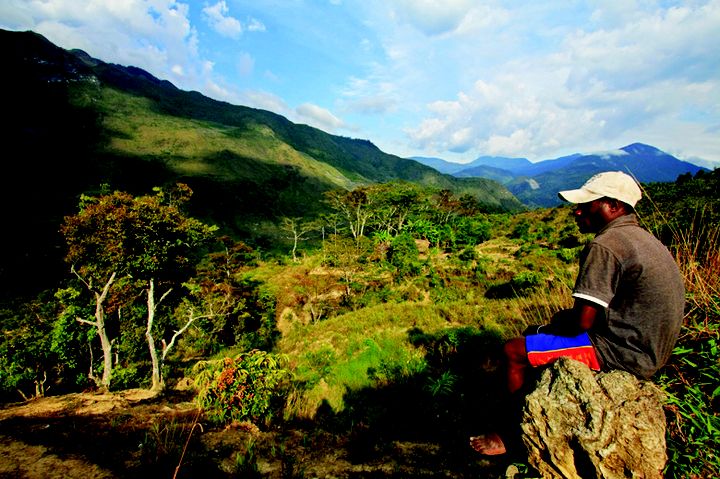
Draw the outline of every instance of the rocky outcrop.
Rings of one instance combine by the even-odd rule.
[[[528,461],[544,479],[589,479],[640,478],[647,479],[662,478],[662,471],[667,460],[665,437],[666,422],[663,407],[663,392],[651,382],[639,380],[628,372],[620,371],[595,374],[584,364],[568,358],[562,358],[544,371],[535,389],[526,398],[522,422],[523,441],[528,450]]]

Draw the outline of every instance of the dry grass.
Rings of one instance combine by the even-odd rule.
[[[702,223],[701,231],[676,232],[675,245],[675,256],[685,280],[687,298],[691,305],[691,311],[711,309],[716,312],[720,311],[720,307],[718,303],[720,296],[720,225],[713,225]]]

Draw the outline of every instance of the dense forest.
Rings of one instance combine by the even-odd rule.
[[[150,389],[161,395],[188,380],[207,423],[221,426],[246,421],[266,430],[300,422],[335,435],[349,435],[348,450],[364,460],[380,453],[395,438],[424,438],[453,449],[478,426],[492,421],[499,345],[505,340],[569,304],[578,255],[588,238],[578,233],[567,206],[514,213],[485,212],[471,196],[412,183],[396,181],[327,192],[323,201],[328,212],[314,217],[278,217],[274,248],[266,248],[221,234],[217,226],[194,218],[186,208],[194,193],[185,183],[134,194],[110,189],[82,196],[73,214],[64,217],[59,227],[66,274],[57,284],[28,296],[6,299],[0,312],[0,391],[5,402],[91,390]],[[688,296],[685,326],[673,358],[655,381],[668,393],[668,477],[711,477],[720,473],[716,452],[720,446],[718,332],[720,298],[718,294],[720,189],[718,170],[681,176],[675,182],[647,184],[638,211],[643,224],[670,246],[685,274]],[[253,452],[247,449],[237,470],[251,466]]]

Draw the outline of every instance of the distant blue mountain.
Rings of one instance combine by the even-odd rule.
[[[484,173],[503,170],[499,173],[503,176],[509,173],[513,176],[520,174],[533,165],[527,158],[515,158],[492,156],[481,156],[469,163],[456,163],[433,157],[410,157],[414,160],[431,167],[442,173],[449,174],[461,177],[485,177]]]
[[[483,166],[491,167],[497,169],[508,171],[516,175],[529,168],[534,164],[525,158],[515,158],[492,156],[481,156],[466,165],[463,171]],[[468,176],[467,174],[462,176]]]
[[[568,157],[537,164],[549,163],[550,169],[524,177],[518,177],[506,185],[515,196],[528,206],[554,206],[562,202],[557,196],[558,191],[580,187],[590,176],[603,171],[623,171],[633,176],[642,183],[675,181],[680,174],[689,173],[693,174],[706,169],[688,162],[682,161],[652,146],[639,143],[634,143],[618,150]]]
[[[480,177],[494,180],[504,185],[509,183],[517,176],[512,171],[496,167],[485,165],[481,165],[463,169],[452,174],[457,177]]]
[[[557,196],[558,191],[579,187],[591,176],[602,171],[614,170],[627,172],[643,183],[675,181],[680,174],[689,173],[694,175],[697,171],[709,169],[681,160],[655,147],[640,143],[633,143],[617,150],[584,154],[578,153],[558,158],[533,163],[524,158],[511,158],[488,156],[482,156],[467,164],[452,163],[438,158],[426,158],[418,157],[412,158],[443,173],[461,177],[480,177],[492,179],[502,183],[519,199],[528,206],[555,206],[562,202]]]
[[[408,158],[430,167],[433,168],[441,173],[453,175],[455,173],[465,168],[467,168],[468,164],[463,164],[447,161],[440,158],[430,157],[412,157]]]

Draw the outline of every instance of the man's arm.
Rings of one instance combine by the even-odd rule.
[[[596,320],[603,312],[603,307],[595,303],[582,299],[576,299],[572,309],[562,310],[555,314],[548,325],[536,326],[529,327],[523,335],[542,333],[551,334],[562,336],[575,336],[590,329]]]

